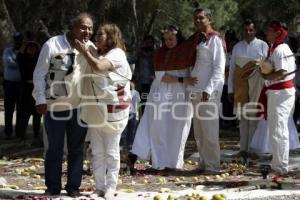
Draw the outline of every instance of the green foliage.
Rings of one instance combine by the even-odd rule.
[[[249,18],[255,18],[258,22],[258,27],[262,29],[267,21],[275,18],[285,22],[289,25],[292,21],[296,14],[300,13],[300,0],[250,0],[246,1],[242,0],[50,0],[4,0],[10,17],[16,30],[21,31],[29,30],[33,31],[37,30],[41,21],[48,29],[51,35],[59,34],[67,29],[70,19],[80,12],[86,11],[90,13],[95,17],[95,27],[102,23],[107,21],[117,23],[122,30],[128,46],[132,49],[138,48],[140,42],[145,35],[152,34],[160,39],[160,31],[162,27],[168,24],[173,24],[179,26],[186,37],[192,34],[194,30],[193,25],[193,12],[196,7],[202,7],[209,8],[213,13],[214,26],[216,30],[223,32],[230,27],[239,30],[244,19]]]

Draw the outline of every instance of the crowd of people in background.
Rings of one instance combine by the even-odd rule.
[[[68,165],[66,189],[69,196],[76,197],[80,195],[79,189],[83,173],[84,143],[88,142],[91,153],[92,168],[96,182],[96,192],[92,195],[103,197],[116,190],[120,166],[120,147],[129,151],[127,162],[131,175],[136,174],[135,163],[137,159],[150,160],[153,171],[167,170],[171,171],[184,170],[184,152],[189,133],[193,132],[199,155],[199,173],[214,174],[219,173],[221,154],[219,140],[220,128],[239,128],[240,150],[236,156],[250,159],[265,153],[271,155],[271,167],[275,175],[286,176],[289,170],[289,150],[300,147],[297,129],[299,125],[300,103],[300,73],[297,67],[300,63],[295,53],[300,52],[300,37],[288,33],[287,28],[278,21],[272,21],[266,26],[265,40],[257,38],[257,23],[249,19],[245,20],[240,28],[242,35],[240,42],[235,31],[230,29],[223,35],[215,30],[212,24],[213,18],[211,10],[199,8],[193,12],[194,33],[187,40],[176,25],[166,25],[161,31],[163,43],[161,47],[156,47],[153,35],[145,35],[137,54],[128,58],[122,32],[116,24],[102,23],[93,34],[94,19],[88,13],[82,13],[72,19],[69,25],[69,32],[49,38],[39,44],[29,32],[25,38],[19,31],[13,35],[13,45],[5,49],[3,53],[4,72],[3,79],[5,119],[5,139],[12,139],[14,135],[13,114],[16,110],[15,136],[23,141],[29,138],[26,133],[30,116],[33,120],[33,135],[36,143],[40,137],[42,115],[47,145],[45,156],[45,195],[60,195],[62,188],[62,164],[65,145],[67,150],[66,157]]]

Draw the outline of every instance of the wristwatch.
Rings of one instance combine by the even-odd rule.
[[[178,77],[178,82],[183,83],[183,79],[185,78],[181,77]]]

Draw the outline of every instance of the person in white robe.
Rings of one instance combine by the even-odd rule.
[[[187,90],[187,85],[192,85],[196,83],[196,78],[190,77],[190,69],[186,66],[180,66],[176,69],[172,68],[164,69],[158,69],[157,62],[155,62],[155,79],[152,84],[143,116],[137,129],[130,156],[130,162],[131,173],[134,174],[134,162],[136,161],[137,157],[141,159],[151,159],[152,168],[160,170],[166,168],[173,169],[182,169],[184,162],[184,154],[185,144],[189,134],[191,123],[192,111],[192,107],[189,101],[189,96]],[[160,51],[164,52],[160,56],[165,56],[171,49],[175,48],[180,41],[182,37],[180,32],[176,26],[170,25],[162,29],[165,45],[154,53],[157,55]]]
[[[242,80],[239,81],[246,82],[246,88],[241,87],[242,83],[237,80],[239,78],[236,72],[238,70],[244,70],[238,68],[246,68],[247,63],[243,64],[239,64],[239,60],[243,58],[251,62],[251,60],[259,60],[267,57],[268,51],[268,47],[267,43],[255,37],[256,33],[256,26],[254,21],[250,20],[246,20],[243,24],[243,40],[239,42],[234,46],[231,57],[230,64],[228,86],[228,92],[230,101],[234,103],[235,107],[234,109],[239,119],[240,145],[240,155],[244,154],[248,154],[251,152],[250,145],[252,138],[257,126],[257,120],[253,118],[248,118],[256,115],[256,113],[245,112],[241,109],[251,108],[249,103],[253,103],[257,102],[260,92],[263,87],[264,83],[264,79],[260,75],[259,71],[254,71],[252,75],[248,79]],[[240,102],[241,98],[237,97],[238,95],[245,95],[242,99],[246,98],[245,102]],[[241,94],[239,90],[246,90],[244,91],[240,91],[244,94]]]
[[[253,136],[250,147],[256,152],[260,154],[271,154],[272,152],[272,146],[269,139],[270,138],[269,133],[269,129],[267,120],[263,119],[260,119],[258,123],[257,127]],[[300,148],[300,146],[298,134],[293,118],[289,117],[288,121],[289,141],[289,149],[292,150]]]
[[[189,87],[191,94],[191,98],[194,110],[193,124],[194,130],[194,135],[199,153],[200,155],[199,170],[203,170],[214,173],[220,171],[220,156],[219,133],[219,114],[220,100],[224,83],[225,71],[225,62],[226,62],[224,42],[218,33],[213,30],[211,24],[212,16],[209,10],[200,8],[194,11],[194,24],[197,32],[203,34],[203,37],[201,41],[197,46],[197,52],[195,64],[190,76],[197,77],[198,81],[194,86]]]

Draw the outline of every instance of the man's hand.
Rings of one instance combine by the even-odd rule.
[[[228,101],[231,103],[235,102],[234,101],[234,94],[233,93],[229,93],[228,96]]]
[[[184,84],[193,86],[198,83],[198,79],[195,77],[185,77],[183,80],[183,82]]]
[[[40,114],[46,114],[47,112],[47,104],[38,104],[40,105],[36,105],[36,111]]]
[[[206,92],[202,92],[201,102],[202,101],[203,102],[207,102],[209,100],[210,94],[209,94]]]

